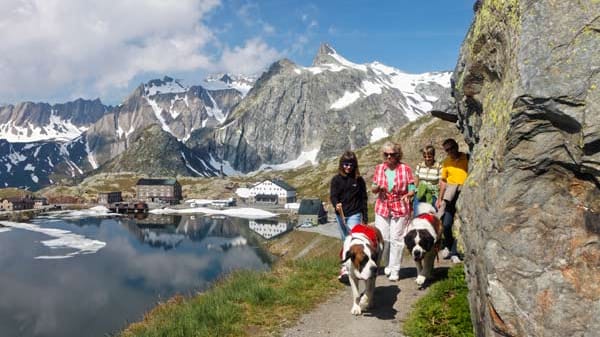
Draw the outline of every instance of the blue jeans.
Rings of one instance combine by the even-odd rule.
[[[345,217],[345,226],[340,215],[336,214],[336,220],[339,226],[342,241],[344,241],[346,236],[350,233],[351,229],[356,225],[362,223],[362,215],[361,213],[358,213]]]

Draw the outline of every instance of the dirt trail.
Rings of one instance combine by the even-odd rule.
[[[426,293],[427,289],[419,290],[415,282],[416,271],[409,257],[405,256],[402,263],[403,267],[400,272],[400,280],[396,282],[390,282],[385,275],[379,275],[376,282],[376,288],[374,298],[376,306],[359,316],[355,316],[350,313],[352,303],[350,287],[346,288],[337,293],[312,311],[305,314],[301,317],[296,325],[287,329],[282,333],[282,337],[310,337],[317,336],[340,337],[399,337],[404,336],[401,332],[403,323],[415,302]],[[435,263],[434,280],[438,280],[446,277],[451,262],[441,259]],[[319,232],[323,230],[338,234],[325,226],[320,229],[308,229],[308,231]],[[326,235],[329,233],[320,233]]]

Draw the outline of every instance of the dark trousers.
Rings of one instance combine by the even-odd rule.
[[[452,201],[446,203],[446,207],[444,213],[442,217],[442,221],[444,234],[444,238],[443,247],[448,249],[450,251],[450,255],[457,255],[456,241],[453,235],[452,230],[453,226],[454,216],[456,212],[456,202],[460,193],[458,191]]]

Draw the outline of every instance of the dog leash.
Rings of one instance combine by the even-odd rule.
[[[340,207],[340,211],[339,209],[342,224],[344,227],[345,229],[346,227],[345,215],[343,211],[343,206],[341,209]]]

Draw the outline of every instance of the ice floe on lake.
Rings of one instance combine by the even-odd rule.
[[[45,215],[39,216],[39,218],[46,218],[53,219],[51,218],[72,219],[78,219],[88,217],[96,217],[115,216],[119,216],[119,214],[110,212],[108,208],[104,206],[96,206],[88,209],[75,210],[71,210],[55,211],[49,212]]]
[[[215,214],[241,218],[254,219],[260,219],[274,217],[278,214],[259,209],[251,208],[233,208],[222,210],[218,210],[210,208],[202,207],[194,207],[196,208],[174,209],[170,208],[158,209],[148,211],[153,214],[187,214],[202,213],[211,215]]]
[[[42,244],[52,249],[75,249],[76,251],[63,255],[44,255],[34,257],[37,259],[58,259],[69,258],[79,254],[91,254],[95,253],[104,247],[107,243],[100,241],[90,239],[78,234],[73,233],[67,230],[52,228],[44,228],[34,224],[3,221],[1,221],[0,225],[4,226],[7,228],[13,228],[31,231],[41,233],[55,238],[53,239],[40,241]]]

